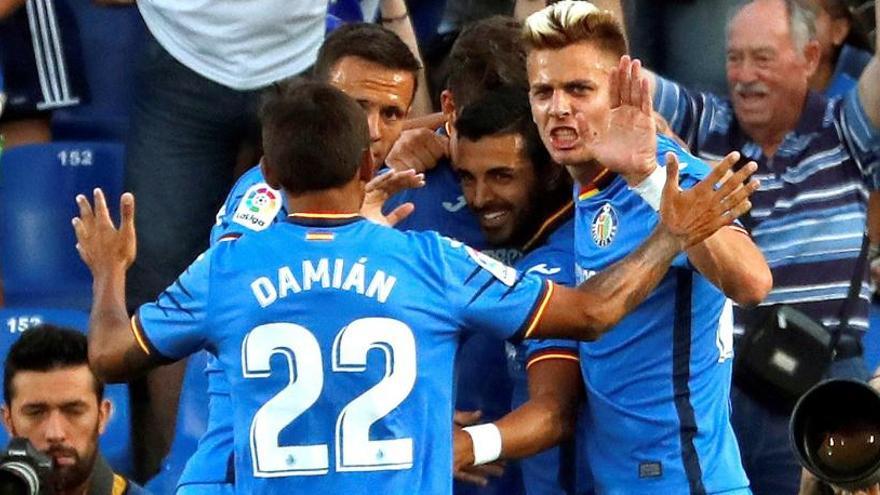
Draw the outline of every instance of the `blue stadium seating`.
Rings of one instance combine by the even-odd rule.
[[[0,159],[0,207],[5,212],[0,217],[0,271],[4,284],[6,304],[10,306],[32,306],[88,309],[91,301],[91,277],[75,248],[75,238],[70,221],[78,212],[74,199],[77,193],[90,193],[94,187],[104,188],[115,219],[122,187],[124,151],[120,143],[59,142],[47,144],[20,146],[4,152]]]
[[[130,409],[128,388],[125,383],[105,386],[105,396],[113,405],[113,412],[104,435],[100,439],[101,452],[116,471],[130,475],[133,471],[130,434]],[[87,329],[88,315],[82,311],[44,308],[0,308],[0,322],[3,326],[0,332],[0,362],[4,362],[11,346],[22,332],[40,323],[49,323],[78,330],[83,332]],[[0,428],[0,446],[5,446],[9,438],[4,428]]]
[[[145,37],[146,29],[136,7],[100,7],[91,0],[67,0],[79,29],[80,46],[84,66],[78,69],[84,73],[89,95],[89,101],[79,106],[53,111],[52,124],[54,140],[115,140],[124,141],[128,133],[130,112],[132,106],[136,66],[138,62]]]

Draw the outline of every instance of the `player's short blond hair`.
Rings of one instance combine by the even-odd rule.
[[[627,43],[621,25],[611,12],[600,10],[588,1],[564,0],[552,4],[529,16],[524,22],[523,37],[527,49],[558,49],[580,42],[590,42],[618,57],[627,53]]]

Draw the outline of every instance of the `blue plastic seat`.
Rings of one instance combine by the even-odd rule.
[[[130,407],[128,387],[126,384],[114,384],[105,386],[105,398],[111,402],[113,406],[110,420],[104,433],[100,439],[101,452],[116,471],[129,475],[133,474],[133,463],[131,449],[131,438]],[[83,332],[87,329],[88,315],[83,311],[45,308],[0,308],[0,323],[3,327],[0,331],[0,363],[4,362],[11,346],[22,332],[41,323],[49,323]],[[4,428],[0,428],[0,447],[5,447],[9,439],[9,435]],[[0,400],[6,401],[0,388]]]
[[[70,220],[79,212],[74,199],[76,194],[83,193],[91,197],[92,188],[101,187],[106,193],[114,219],[118,214],[118,200],[122,189],[124,148],[119,143],[60,142],[47,144],[20,146],[4,152],[0,159],[0,207],[4,213],[0,218],[0,274],[4,283],[6,305],[25,307],[31,306],[88,309],[91,301],[91,277],[75,248],[75,237]]]

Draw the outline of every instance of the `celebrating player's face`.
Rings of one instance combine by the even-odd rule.
[[[597,48],[589,43],[583,42],[570,45],[560,49],[545,49],[533,50],[529,53],[527,61],[530,90],[529,95],[533,117],[544,143],[554,160],[563,165],[580,165],[594,158],[586,151],[585,144],[601,137],[607,125],[610,110],[609,95],[609,77],[612,70],[618,66],[614,56]]]
[[[338,61],[330,72],[329,83],[340,89],[359,103],[367,114],[371,140],[371,152],[377,166],[382,164],[390,149],[401,133],[403,120],[408,113],[414,92],[415,81],[412,73],[405,70],[390,69],[358,57],[348,56]]]
[[[468,206],[476,213],[482,230],[490,244],[499,245],[511,243],[527,223],[535,201],[536,178],[533,165],[523,156],[524,140],[518,133],[496,136],[488,136],[475,141],[462,138],[458,140],[458,155],[454,165],[459,177]]]
[[[95,390],[93,374],[86,365],[41,372],[23,370],[15,374],[12,381],[12,403],[3,409],[4,423],[11,434],[29,439],[36,448],[52,457],[55,465],[56,483],[58,488],[68,490],[81,486],[89,477],[96,459],[98,437],[103,431],[109,416],[110,406],[108,401],[99,402]]]

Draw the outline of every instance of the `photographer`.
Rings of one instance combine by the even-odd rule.
[[[4,370],[4,385],[5,402],[2,407],[3,423],[11,436],[27,438],[36,449],[52,458],[53,469],[51,474],[50,491],[60,495],[143,495],[146,491],[113,471],[98,451],[98,437],[104,430],[111,413],[111,403],[104,398],[104,385],[99,382],[88,366],[86,336],[76,331],[48,325],[40,325],[25,332],[9,351]]]

